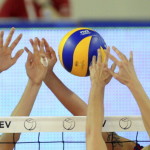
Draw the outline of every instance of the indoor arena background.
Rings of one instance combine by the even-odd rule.
[[[147,94],[150,95],[150,86],[149,82],[150,76],[150,46],[149,48],[150,40],[150,2],[137,0],[122,2],[118,0],[114,3],[110,0],[108,2],[95,0],[96,1],[84,0],[71,0],[70,3],[71,15],[67,18],[56,16],[53,17],[49,20],[42,21],[42,19],[31,21],[13,18],[0,18],[0,30],[5,30],[5,37],[7,36],[11,27],[15,27],[16,31],[13,40],[19,33],[23,33],[23,37],[21,41],[17,46],[13,52],[14,55],[17,50],[25,47],[25,46],[32,50],[29,40],[30,38],[39,37],[40,39],[44,37],[55,50],[58,60],[54,68],[56,74],[66,86],[78,95],[87,103],[89,95],[90,85],[90,77],[77,77],[67,72],[60,64],[58,56],[58,46],[63,36],[69,31],[77,27],[88,27],[97,31],[104,39],[108,46],[115,46],[127,56],[129,57],[129,53],[132,49],[134,56],[134,63],[137,74]],[[26,74],[25,65],[27,55],[25,51],[15,65],[8,70],[0,74],[0,116],[9,116],[19,101],[27,83],[28,78]],[[105,116],[134,116],[141,115],[138,106],[128,88],[112,78],[112,81],[106,86],[105,97]],[[32,110],[31,116],[72,116],[72,114],[67,110],[63,106],[49,89],[43,83],[35,102],[34,106]],[[35,136],[30,136],[27,134],[22,134],[20,141],[34,140]],[[121,135],[130,139],[135,139],[136,134],[124,133],[118,133]],[[77,135],[76,139],[83,141],[85,137],[82,133]],[[145,133],[140,133],[141,139],[148,139],[148,135]],[[43,140],[47,138],[50,134],[42,136]],[[54,135],[53,139],[57,139],[59,135]],[[28,148],[25,146],[20,149],[24,150]],[[31,144],[30,149],[36,145]],[[140,143],[143,145],[147,145],[147,143]],[[113,62],[109,61],[109,66]],[[70,148],[73,150],[73,144]],[[0,1],[1,6],[3,1]],[[110,52],[115,55],[113,51]]]

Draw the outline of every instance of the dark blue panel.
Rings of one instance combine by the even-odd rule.
[[[104,49],[108,48],[107,47],[105,42],[103,38],[99,35],[100,36],[93,36],[90,43],[89,52],[88,66],[89,66],[92,60],[92,57],[95,55],[97,58],[97,50],[101,47]],[[89,68],[86,75],[87,77],[89,74]]]
[[[71,27],[75,28],[78,27],[150,27],[150,21],[129,21],[123,20],[121,21],[117,20],[107,21],[98,20],[76,21],[69,21],[71,20],[65,21],[55,21],[51,22],[39,21],[41,20],[33,22],[21,20],[15,20],[11,19],[5,20],[0,18],[0,28],[9,28],[13,27],[20,28],[53,28],[66,28]]]
[[[67,21],[69,22],[58,22],[60,21],[52,22],[45,22],[39,21],[35,22],[23,21],[11,21],[13,20],[5,22],[1,20],[0,23],[0,28],[9,28],[13,27],[18,28],[64,28],[71,27],[75,28],[77,27],[77,23],[75,22]]]
[[[77,31],[69,37],[67,41],[64,46],[64,49],[62,55],[64,67],[70,72],[72,69],[73,62],[73,58],[74,50],[80,41],[86,37],[91,36],[98,35],[96,36],[100,35],[98,33],[94,31],[88,30],[90,33],[90,34],[81,35],[80,31],[81,32],[85,30],[86,29],[82,30],[84,29],[80,30]]]

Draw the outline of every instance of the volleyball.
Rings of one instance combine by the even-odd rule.
[[[69,72],[74,75],[82,77],[90,75],[89,74],[89,66],[92,60],[93,55],[97,56],[97,50],[100,49],[101,51],[102,57],[102,61],[104,61],[105,53],[104,51],[107,47],[105,42],[101,35],[95,31],[91,29],[87,28],[77,28],[68,32],[62,39],[59,45],[58,52],[59,59],[63,67]]]

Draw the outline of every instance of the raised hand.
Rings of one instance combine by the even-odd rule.
[[[46,48],[44,44],[44,40],[41,40],[40,43],[39,47],[38,45],[38,40],[36,37],[33,42],[33,40],[30,40],[30,42],[33,48],[34,53],[32,53],[26,46],[25,49],[28,54],[28,56],[26,64],[26,68],[27,74],[31,80],[33,82],[37,84],[41,84],[46,75],[48,69],[49,61],[46,55],[46,53],[45,48]]]
[[[44,42],[45,49],[46,51],[46,55],[49,60],[49,62],[47,74],[48,76],[53,70],[53,68],[57,61],[56,53],[55,52],[51,46],[50,46],[45,38],[42,38],[42,39]],[[38,46],[40,47],[40,42],[39,38],[37,38],[38,42]],[[30,40],[31,43],[33,43],[33,40]]]
[[[101,83],[102,87],[103,86],[107,85],[110,81],[112,77],[111,73],[108,70],[108,57],[110,50],[109,46],[107,49],[107,51],[104,62],[102,62],[101,53],[100,49],[99,51],[98,49],[98,57],[96,62],[96,56],[93,56],[92,63],[93,64],[89,67],[90,71],[90,77],[92,81],[95,81],[95,79],[97,83]],[[115,69],[116,65],[114,64],[113,64],[110,69],[113,72]]]
[[[57,58],[55,52],[52,47],[50,47],[47,41],[45,40],[47,39],[43,39],[44,41],[46,51],[46,55],[49,59],[50,60],[48,68],[48,73],[47,71],[48,75],[51,71],[52,73],[53,68],[57,61]]]
[[[10,44],[10,43],[12,39],[12,37],[15,31],[15,28],[11,28],[10,32],[5,42],[4,41],[3,39],[4,35],[4,31],[1,31],[0,34],[0,72],[4,71],[8,69],[13,65],[15,64],[18,59],[22,54],[24,50],[22,49],[17,52],[14,57],[11,56],[12,52],[17,45],[21,39],[22,38],[22,34],[18,35],[18,37],[13,41],[11,45]]]
[[[115,71],[109,70],[110,72],[113,76],[115,78],[120,82],[123,84],[128,85],[126,86],[130,86],[132,83],[133,82],[136,80],[137,80],[137,76],[134,68],[133,59],[133,53],[131,50],[130,55],[129,61],[127,58],[124,54],[120,52],[117,48],[113,46],[112,49],[113,47],[113,49],[116,53],[120,59],[120,61],[115,57],[113,55],[109,54],[109,58],[119,67],[119,72],[117,73],[113,72]]]

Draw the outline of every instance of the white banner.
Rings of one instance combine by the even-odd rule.
[[[85,132],[86,126],[86,117],[84,116],[74,116],[72,117],[0,117],[0,133],[11,133],[30,132]],[[130,131],[145,131],[145,129],[143,123],[143,122],[140,116],[117,116],[113,116],[111,117],[105,117],[103,124],[103,132]]]

